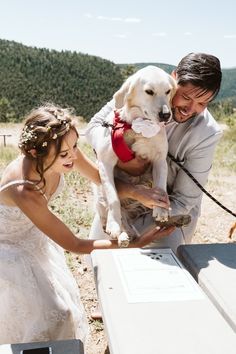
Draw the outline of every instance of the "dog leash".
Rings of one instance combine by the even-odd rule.
[[[186,168],[182,166],[180,162],[172,155],[168,152],[168,157],[173,161],[189,176],[202,191],[211,199],[219,206],[224,210],[235,217],[236,217],[236,214],[226,207],[211,195],[197,180]]]
[[[103,121],[101,125],[102,127],[109,128],[109,127],[113,129],[115,129],[115,128],[114,124],[109,123],[105,121]]]
[[[226,207],[209,193],[198,181],[186,168],[182,166],[180,162],[172,155],[168,152],[168,157],[173,161],[187,174],[202,191],[203,192],[212,200],[219,206],[224,210],[233,216],[236,217],[236,213],[235,213]],[[109,127],[114,128],[113,124],[110,124],[104,121],[102,124],[102,126],[107,128]]]
[[[236,213],[235,213],[226,207],[209,193],[198,181],[186,168],[182,166],[180,162],[171,154],[168,151],[168,157],[178,165],[194,182],[202,191],[204,193],[219,206],[224,210],[233,216],[236,217]],[[101,125],[106,128],[110,128],[109,127],[114,129],[115,128],[114,125],[109,123],[105,121],[103,121]]]

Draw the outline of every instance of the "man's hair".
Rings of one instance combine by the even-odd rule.
[[[207,54],[203,53],[190,53],[182,59],[179,63],[175,71],[177,75],[177,84],[183,86],[189,83],[193,85],[202,89],[202,94],[212,90],[212,100],[217,95],[220,89],[222,74],[220,62],[218,58],[212,55]]]

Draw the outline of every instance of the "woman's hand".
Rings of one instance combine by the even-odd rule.
[[[146,232],[142,235],[136,239],[134,241],[130,242],[129,247],[143,247],[153,242],[168,236],[175,230],[175,226],[172,226],[160,228],[158,225],[157,227]]]

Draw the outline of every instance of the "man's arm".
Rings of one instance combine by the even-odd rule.
[[[86,139],[91,146],[96,150],[96,146],[97,140],[100,135],[98,132],[98,129],[102,136],[105,132],[106,127],[102,127],[102,123],[107,120],[107,118],[110,113],[115,107],[115,105],[114,100],[110,100],[105,106],[103,106],[101,110],[92,117],[86,128],[85,135]]]
[[[202,194],[201,190],[195,183],[182,169],[177,166],[175,162],[169,160],[170,167],[169,172],[174,180],[173,184],[168,192],[171,204],[171,215],[188,214],[191,210],[193,208],[200,205]],[[206,185],[211,168],[215,149],[218,142],[221,136],[221,132],[217,132],[216,134],[213,134],[206,139],[202,141],[190,151],[186,152],[183,163],[183,167],[189,171],[202,186]]]

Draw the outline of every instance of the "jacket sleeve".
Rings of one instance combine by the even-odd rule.
[[[96,149],[96,143],[99,137],[103,136],[104,132],[104,127],[102,127],[102,123],[107,120],[107,118],[111,112],[114,108],[114,100],[110,100],[106,105],[102,107],[102,109],[93,116],[87,126],[85,132],[85,136],[88,143],[95,149]],[[100,133],[102,134],[100,136],[99,132]]]
[[[195,183],[175,162],[168,160],[169,164],[169,171],[172,175],[172,184],[169,193],[171,204],[171,214],[173,215],[190,213],[193,208],[198,207],[196,211],[198,215],[203,192],[201,190]],[[206,185],[210,170],[212,166],[212,163],[216,146],[221,136],[221,130],[213,133],[207,137],[201,140],[201,142],[187,150],[181,163],[195,178],[202,186]]]

